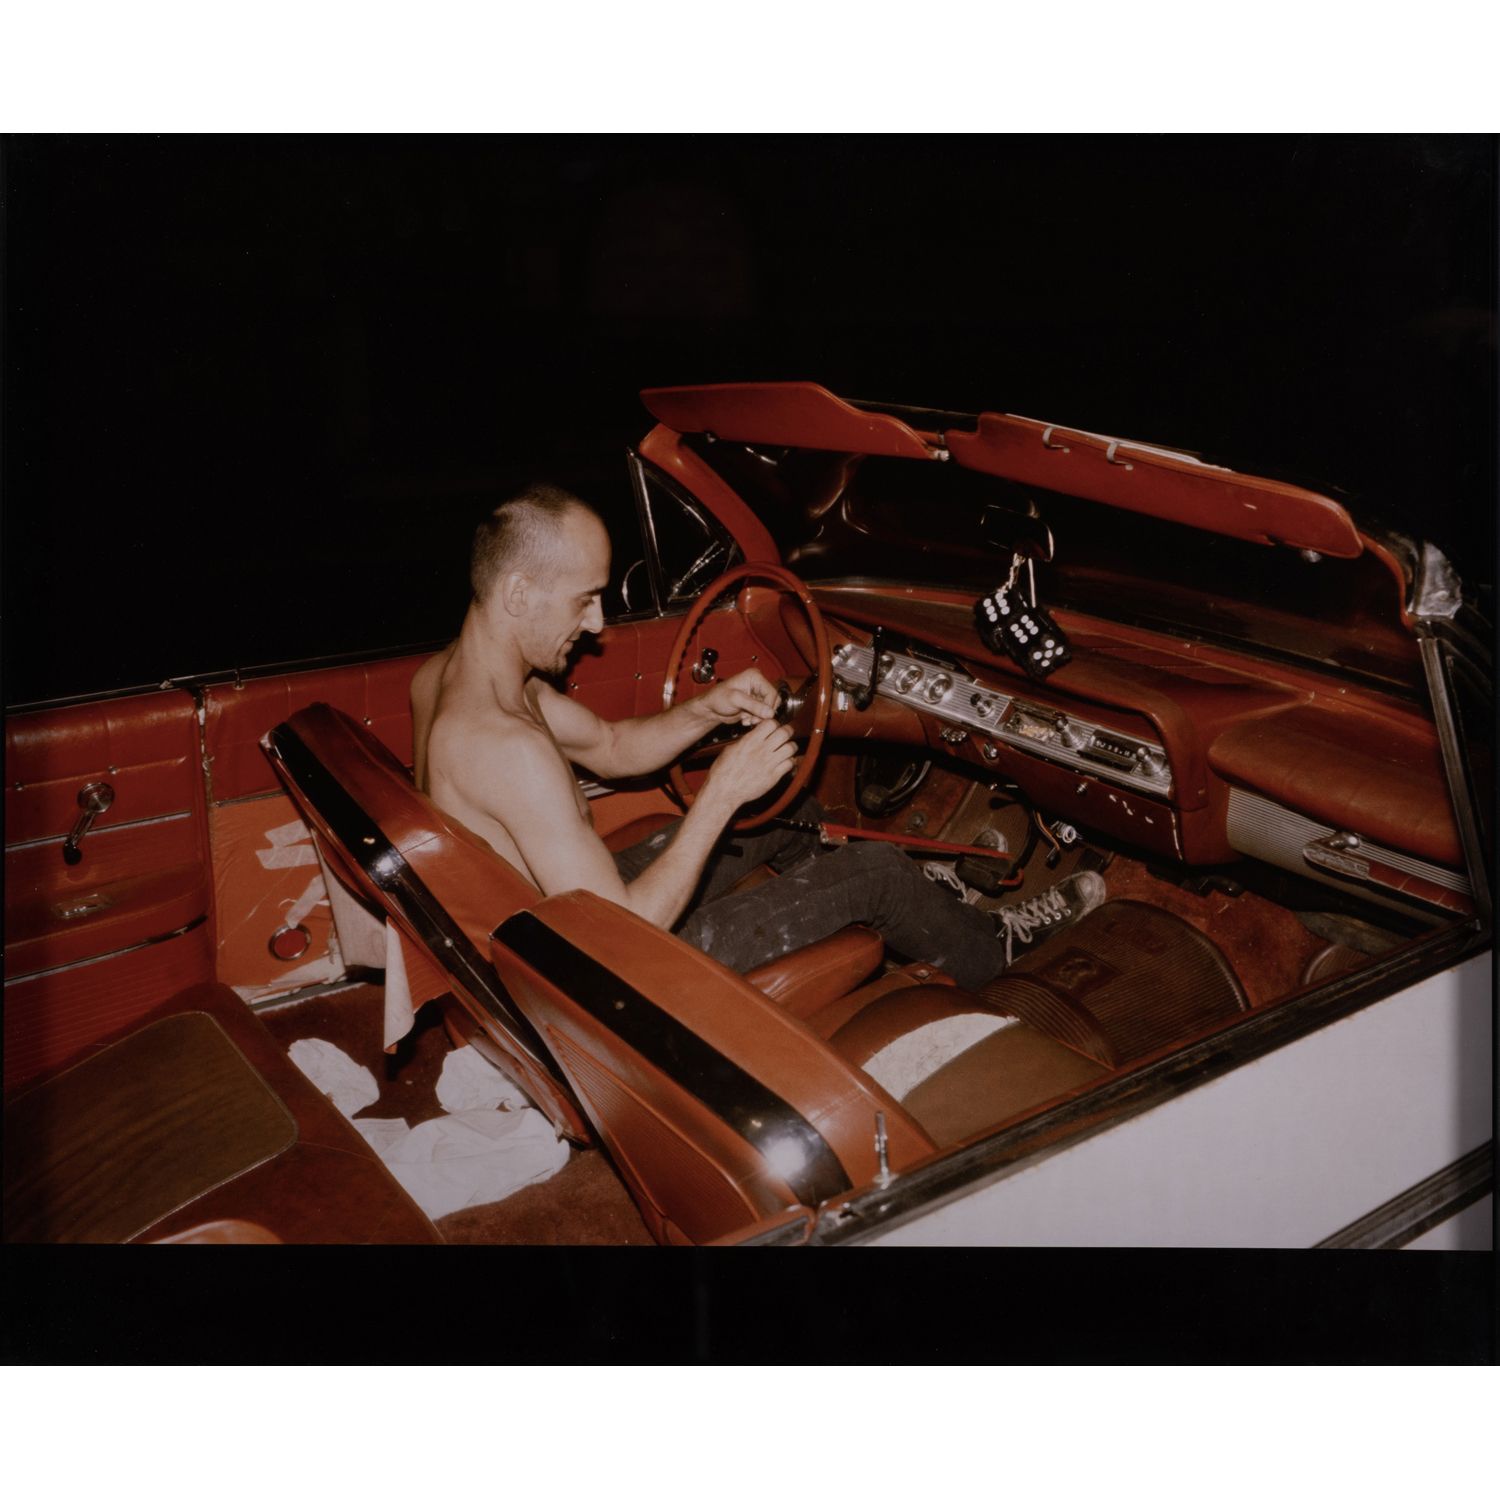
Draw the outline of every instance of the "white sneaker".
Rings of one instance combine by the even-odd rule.
[[[945,885],[957,892],[963,903],[973,905],[983,899],[983,892],[970,886],[957,875],[954,861],[932,860],[923,863],[920,867],[925,877],[939,884]],[[987,827],[981,830],[973,841],[973,847],[1002,851],[1006,849],[1005,841],[997,829]]]
[[[953,864],[938,860],[924,862],[920,867],[924,876],[935,883],[947,886],[957,892],[961,901],[965,904],[975,904],[981,897],[981,892],[971,887],[957,875]]]
[[[1031,900],[1000,908],[993,913],[1000,933],[1005,943],[1007,967],[1013,962],[1013,948],[1016,943],[1029,944],[1038,938],[1050,936],[1073,923],[1103,903],[1107,890],[1102,876],[1092,871],[1079,871]]]

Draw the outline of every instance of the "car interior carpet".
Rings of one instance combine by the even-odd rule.
[[[1116,899],[1093,910],[1056,942],[1029,953],[983,990],[983,997],[1003,1013],[1019,1017],[1037,1030],[1107,1067],[1118,1067],[1238,1015],[1250,1007],[1243,987],[1217,946],[1182,918],[1138,902]]]
[[[1197,894],[1153,876],[1142,862],[1120,853],[1104,875],[1109,898],[1134,900],[1172,913],[1203,933],[1228,960],[1254,1008],[1282,999],[1300,987],[1307,964],[1326,945],[1295,914],[1248,890],[1233,896],[1218,890]]]
[[[381,1093],[364,1115],[400,1119],[413,1127],[445,1115],[437,1092],[448,1056],[454,1055],[437,1004],[419,1009],[413,1029],[390,1055],[381,1049],[385,1000],[380,985],[364,984],[260,1012],[260,1018],[286,1048],[301,1037],[331,1040],[355,1062],[370,1069]],[[565,1167],[550,1179],[524,1187],[498,1202],[463,1208],[436,1218],[438,1231],[450,1242],[480,1244],[651,1244],[655,1243],[628,1192],[604,1153],[596,1149],[573,1150]]]

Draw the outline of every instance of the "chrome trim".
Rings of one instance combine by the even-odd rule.
[[[1429,542],[1423,542],[1415,562],[1408,612],[1418,620],[1450,619],[1457,615],[1462,605],[1462,595],[1459,577],[1444,554]]]
[[[1479,919],[1488,927],[1492,914],[1491,897],[1485,858],[1473,802],[1474,789],[1466,755],[1448,693],[1450,680],[1443,644],[1433,635],[1423,633],[1419,643],[1451,801],[1472,886],[1471,896]]]
[[[210,809],[224,808],[257,801],[267,800],[274,797],[280,797],[289,800],[288,795],[279,785],[276,789],[242,796],[209,802]]]
[[[654,516],[650,505],[645,470],[646,462],[634,448],[627,448],[627,463],[635,500],[638,523],[641,528],[648,579],[656,615],[660,616],[663,610],[664,596],[654,523]]]
[[[96,840],[109,834],[155,824],[182,820],[191,816],[191,809],[178,812],[125,822],[114,823],[91,831],[91,839]],[[4,845],[5,853],[49,845],[64,843],[69,835],[56,835]]]
[[[1324,864],[1312,864],[1304,852],[1309,846],[1325,843],[1343,831],[1316,821],[1257,794],[1238,787],[1230,787],[1225,831],[1229,843],[1236,851],[1354,894],[1404,911],[1421,898],[1412,895],[1404,900],[1380,885],[1339,878]],[[1361,839],[1358,858],[1364,862],[1381,863],[1467,898],[1473,896],[1468,879],[1461,873],[1385,847],[1367,839]]]
[[[153,937],[117,950],[45,969],[5,978],[4,987],[28,982],[59,973],[95,964],[177,938],[204,924],[207,920],[206,912],[175,931]]]
[[[396,660],[415,655],[429,655],[450,645],[452,637],[440,640],[366,649],[299,660],[267,663],[245,668],[237,667],[199,673],[180,674],[160,681],[9,705],[5,709],[7,716],[176,690],[188,692],[198,702],[197,691],[202,688],[280,675],[288,675],[376,661]]]
[[[73,867],[81,862],[83,857],[81,845],[84,838],[92,828],[95,820],[113,806],[116,796],[112,783],[100,781],[87,784],[78,792],[76,800],[81,813],[64,841],[63,854],[65,864]]]
[[[1313,1246],[1314,1249],[1398,1249],[1494,1191],[1494,1144],[1492,1139]]]
[[[257,999],[242,1002],[253,1012],[286,1006],[304,1000],[366,986],[377,981],[370,978],[358,977],[347,977],[319,983]]]
[[[1068,714],[1018,700],[957,669],[942,667],[898,651],[881,651],[882,670],[876,685],[877,694],[1036,756],[1152,797],[1169,798],[1173,784],[1166,752],[1159,743]],[[870,680],[872,647],[845,643],[834,650],[832,666],[844,690],[862,689]],[[1060,742],[1064,733],[1089,748],[1097,739],[1121,746],[1143,766],[1160,764],[1165,774],[1156,777],[1144,769],[1127,768]],[[1024,717],[1027,722],[1051,721],[1059,739],[1038,739],[1021,732],[1017,726]]]

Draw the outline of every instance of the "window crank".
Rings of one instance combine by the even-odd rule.
[[[699,662],[690,670],[693,681],[701,685],[713,682],[715,675],[715,666],[719,653],[713,647],[703,647]]]
[[[64,842],[63,853],[64,862],[70,866],[76,865],[82,860],[81,842],[96,817],[109,809],[113,802],[115,794],[111,785],[105,782],[96,782],[85,785],[78,794],[77,801],[83,813]]]

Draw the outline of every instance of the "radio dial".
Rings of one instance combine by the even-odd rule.
[[[1068,719],[1061,719],[1056,727],[1063,746],[1076,751],[1085,748],[1092,742],[1093,735],[1091,730]]]
[[[1168,775],[1168,766],[1165,756],[1159,751],[1143,749],[1137,753],[1139,766],[1143,774],[1155,780],[1165,779]]]

